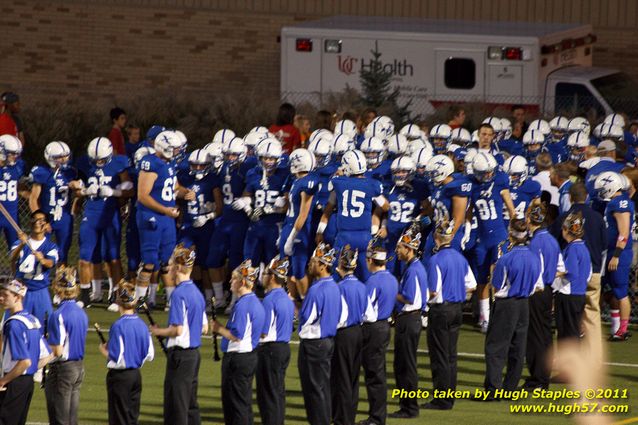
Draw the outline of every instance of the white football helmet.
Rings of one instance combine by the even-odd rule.
[[[523,136],[523,144],[526,146],[538,144],[543,145],[546,139],[546,135],[540,131],[531,129],[526,132]]]
[[[327,138],[319,137],[312,141],[308,146],[308,151],[314,155],[317,165],[321,167],[325,166],[329,164],[332,158],[333,148],[333,144],[331,140]]]
[[[551,129],[549,124],[546,120],[538,119],[531,122],[528,127],[528,131],[532,130],[539,131],[545,137],[543,138],[547,138],[549,137],[551,133]]]
[[[351,137],[355,136],[357,132],[357,128],[355,123],[351,120],[345,119],[346,120],[341,120],[336,123],[334,131],[335,136],[338,135],[343,134]]]
[[[472,161],[472,172],[476,179],[480,182],[488,182],[492,180],[495,176],[498,163],[494,157],[494,156],[489,153],[483,152],[478,152],[475,156]]]
[[[463,128],[457,128],[452,130],[450,137],[450,143],[456,144],[464,147],[472,142],[472,137],[469,131]]]
[[[578,162],[582,161],[585,152],[585,148],[590,144],[589,134],[579,131],[570,134],[567,140],[567,144],[570,151],[570,159]]]
[[[408,144],[408,140],[404,135],[400,134],[392,135],[388,141],[387,147],[388,153],[392,155],[393,158],[403,155],[407,152]]]
[[[568,124],[568,131],[570,134],[575,132],[580,131],[589,136],[591,130],[591,126],[588,120],[582,117],[577,117],[570,120]]]
[[[509,175],[510,186],[515,187],[519,186],[527,179],[528,175],[528,167],[527,160],[522,156],[516,155],[508,158],[505,162],[503,166],[503,170]]]
[[[428,163],[433,156],[433,153],[431,149],[423,148],[414,152],[411,156],[415,164],[416,173],[420,176],[424,176],[426,172],[427,166]]]
[[[258,144],[262,141],[268,138],[275,138],[267,132],[254,132],[250,131],[243,139],[243,143],[246,149],[246,155],[252,156],[255,149]]]
[[[595,180],[594,188],[596,191],[599,199],[606,202],[610,201],[612,196],[619,191],[623,190],[625,184],[623,180],[619,174],[611,171],[601,173]]]
[[[351,136],[344,134],[339,134],[334,137],[333,142],[333,154],[335,155],[335,159],[340,162],[343,155],[346,151],[353,150],[356,148],[356,144]]]
[[[454,165],[452,160],[449,156],[445,155],[436,155],[428,161],[426,168],[426,172],[430,179],[435,185],[439,185],[449,176],[454,172]]]
[[[279,164],[283,152],[281,143],[276,139],[272,138],[268,138],[259,143],[256,149],[256,153],[259,160],[262,166],[265,170],[270,171],[274,170]]]
[[[53,141],[45,146],[44,156],[46,161],[51,168],[65,168],[69,166],[69,164],[71,153],[69,146],[65,142],[59,141]]]
[[[256,133],[268,135],[269,131],[267,127],[263,126],[256,126],[251,129],[248,134],[252,133]]]
[[[311,143],[318,139],[323,138],[328,140],[332,140],[334,136],[333,133],[328,130],[324,129],[317,129],[312,132],[309,137],[308,142]]]
[[[228,142],[232,139],[236,137],[236,135],[234,131],[229,129],[221,129],[216,132],[213,137],[212,142],[218,142],[224,144]]]
[[[502,133],[502,122],[500,118],[496,117],[488,117],[483,120],[482,124],[489,124],[493,128],[495,136],[493,141],[497,141],[500,140],[500,137]]]
[[[137,167],[139,163],[145,156],[149,155],[153,155],[156,153],[155,149],[149,146],[143,146],[136,150],[134,156],[134,165]]]
[[[618,126],[622,129],[626,128],[625,127],[625,120],[622,115],[615,113],[613,113],[606,116],[603,122],[605,124],[609,124]]]
[[[375,166],[379,164],[383,161],[385,154],[385,146],[382,140],[376,137],[369,137],[362,142],[360,146],[360,151],[364,153],[368,166]]]
[[[464,158],[464,169],[465,167],[464,174],[469,175],[473,174],[472,163],[475,157],[478,153],[478,150],[474,148],[469,148]]]
[[[289,159],[290,171],[294,174],[304,172],[309,172],[314,169],[316,164],[315,159],[315,155],[306,149],[300,148],[294,150],[290,155]]]
[[[511,138],[512,132],[513,130],[512,125],[510,120],[506,118],[501,118],[501,140],[506,140]]]
[[[620,142],[624,140],[624,132],[621,126],[610,124],[604,124],[600,130],[599,138],[604,139],[608,139],[613,141],[616,143]]]
[[[379,116],[367,125],[364,135],[367,138],[375,137],[382,140],[386,140],[391,137],[394,133],[395,128],[392,119],[386,116]]]
[[[215,173],[219,173],[224,162],[224,156],[223,147],[222,143],[216,142],[212,142],[208,144],[202,149],[208,154],[208,159],[210,162],[212,169]]]
[[[188,145],[188,141],[186,136],[182,131],[178,130],[173,130],[173,132],[177,138],[179,142],[179,152],[175,158],[174,157],[175,161],[180,161],[185,157],[187,150]]]
[[[471,134],[471,139],[472,143],[478,143],[479,141],[478,130],[474,130]]]
[[[429,137],[429,141],[433,147],[436,154],[444,153],[449,142],[452,132],[451,127],[446,124],[438,124],[433,127],[430,131]]]
[[[176,158],[180,153],[183,143],[175,133],[174,131],[166,130],[157,135],[154,142],[154,149],[159,153],[166,159],[170,160]]]
[[[596,138],[600,139],[601,130],[605,124],[603,123],[599,123],[594,127],[592,131],[592,135]]]
[[[22,152],[22,144],[20,140],[16,137],[12,135],[7,134],[0,136],[0,161],[6,161],[9,155],[13,155],[13,158],[9,159],[8,165],[14,165],[20,156]]]
[[[342,169],[345,175],[350,176],[361,175],[367,171],[367,164],[365,155],[361,151],[357,150],[351,150],[343,154],[342,160]]]
[[[411,157],[407,156],[402,156],[393,160],[391,166],[392,178],[395,185],[400,186],[404,186],[405,184],[410,182],[414,175],[416,169],[416,165],[414,161]]]
[[[430,143],[421,139],[414,139],[408,143],[407,152],[411,157],[413,154],[421,149],[427,149],[431,152],[433,152],[433,149]]]
[[[196,180],[200,180],[206,176],[209,172],[211,168],[211,164],[209,154],[207,149],[197,149],[190,153],[188,160],[190,171],[190,175],[194,176]],[[221,154],[221,146],[217,143],[212,143],[208,145],[208,149],[212,150],[212,147],[210,145],[216,145]]]
[[[422,131],[418,125],[414,124],[408,124],[403,126],[399,132],[401,134],[405,136],[408,141],[411,141],[420,139],[425,141],[427,139],[427,135]]]
[[[108,163],[111,159],[113,154],[113,149],[111,141],[105,137],[97,137],[90,141],[88,145],[87,152],[88,156],[93,163],[95,163],[97,167],[102,167]]]
[[[224,160],[231,168],[241,163],[245,160],[247,152],[244,142],[241,138],[235,137],[229,141],[226,145],[222,145],[222,151]],[[257,132],[252,134],[258,134]]]
[[[550,129],[552,133],[552,142],[558,142],[564,138],[567,133],[568,129],[569,121],[568,119],[562,116],[555,116],[549,123]]]

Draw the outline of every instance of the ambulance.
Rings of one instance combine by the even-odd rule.
[[[602,116],[614,112],[625,112],[631,117],[638,117],[638,85],[627,75],[617,70],[591,66],[595,39],[591,25],[581,24],[470,21],[380,17],[336,16],[285,27],[281,31],[281,99],[303,99],[320,106],[328,94],[341,92],[348,87],[360,90],[360,72],[373,65],[373,50],[381,53],[379,60],[383,69],[391,73],[394,86],[399,88],[403,101],[412,100],[412,108],[421,113],[428,113],[441,104],[475,102],[498,106],[525,105],[530,111],[549,116],[561,113],[569,116],[579,114]]]

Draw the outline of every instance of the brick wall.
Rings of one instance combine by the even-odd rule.
[[[312,0],[92,0],[50,1],[19,0],[0,4],[0,25],[2,29],[0,87],[12,89],[32,98],[42,98],[53,95],[72,100],[109,100],[166,89],[209,93],[230,92],[257,92],[277,95],[279,88],[279,47],[277,37],[282,26],[303,20],[336,14],[415,16],[442,18],[528,20],[538,21],[592,22],[599,37],[594,56],[597,65],[618,67],[638,77],[638,55],[633,54],[638,46],[637,0],[530,0],[524,1],[476,0],[399,0],[395,1],[365,0],[322,1]]]

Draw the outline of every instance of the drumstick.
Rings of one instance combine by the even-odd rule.
[[[6,209],[2,203],[0,203],[0,212],[6,219],[13,228],[18,234],[20,233],[24,233]],[[27,240],[26,244],[32,252],[35,252],[28,239]]]

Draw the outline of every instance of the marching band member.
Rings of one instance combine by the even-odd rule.
[[[171,296],[167,328],[160,328],[152,325],[150,329],[152,335],[168,338],[166,344],[168,349],[165,380],[164,381],[164,420],[165,424],[186,425],[193,425],[201,422],[197,398],[198,378],[200,363],[200,357],[201,335],[208,332],[208,322],[205,312],[205,301],[203,295],[190,278],[195,262],[195,254],[194,247],[187,248],[180,244],[175,248],[169,268],[169,273],[177,285]]]
[[[258,350],[258,358],[256,380],[257,400],[263,425],[283,425],[285,421],[285,376],[290,360],[290,339],[293,328],[294,312],[294,304],[286,292],[285,286],[288,278],[290,263],[287,257],[282,258],[274,257],[262,275],[266,292],[263,302],[265,313],[265,319]]]
[[[108,343],[99,345],[100,352],[107,360],[108,372],[106,378],[109,425],[134,425],[138,423],[142,388],[142,378],[139,370],[146,361],[152,361],[154,357],[154,348],[151,336],[145,322],[135,314],[136,301],[134,284],[121,280],[116,295],[116,302],[119,307],[120,317],[113,324],[110,329]]]
[[[85,344],[88,327],[88,317],[81,307],[77,305],[76,300],[80,292],[80,288],[74,268],[61,266],[57,271],[53,287],[55,292],[61,299],[59,307],[48,319],[47,329],[48,333],[47,341],[51,348],[55,357],[50,367],[46,378],[45,387],[48,414],[50,423],[58,425],[77,425],[80,395],[80,391],[85,373],[83,361],[85,354]]]
[[[237,300],[233,306],[229,319],[225,328],[217,322],[213,322],[213,331],[223,336],[221,347],[224,354],[222,362],[222,401],[225,423],[230,425],[245,424],[253,424],[252,403],[252,384],[258,361],[256,350],[264,324],[265,314],[263,307],[254,293],[253,288],[258,276],[258,269],[252,267],[250,260],[245,260],[233,271],[231,281],[231,289]]]

